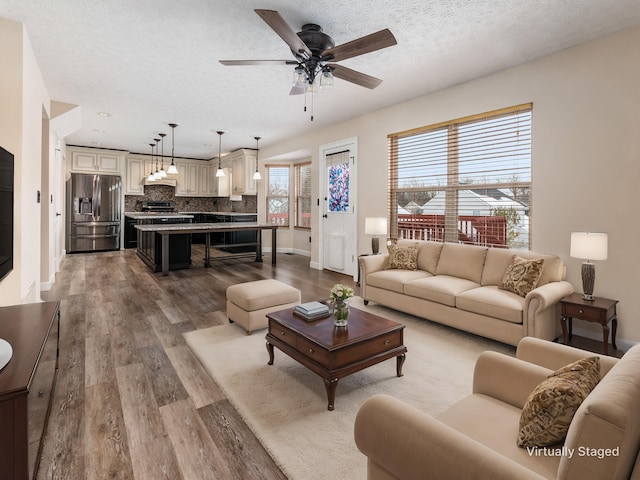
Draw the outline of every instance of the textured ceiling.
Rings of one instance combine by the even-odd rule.
[[[350,2],[326,0],[94,0],[0,0],[0,16],[24,23],[52,100],[80,105],[83,113],[83,128],[66,138],[69,144],[121,149],[146,153],[157,132],[169,132],[168,123],[176,122],[176,155],[207,159],[218,155],[217,130],[225,130],[223,152],[256,145],[253,136],[262,136],[261,147],[517,64],[599,37],[640,24],[640,2],[636,0],[439,0],[354,0]],[[256,8],[277,10],[296,32],[305,23],[318,23],[338,45],[388,27],[399,41],[396,46],[343,61],[342,65],[385,80],[373,91],[336,79],[334,88],[314,94],[314,122],[304,110],[304,96],[289,96],[293,66],[259,66],[225,67],[217,62],[221,59],[293,59],[289,47],[252,11]],[[110,117],[98,116],[98,112],[110,112]]]

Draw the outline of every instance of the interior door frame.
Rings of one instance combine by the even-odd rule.
[[[323,216],[326,210],[325,196],[328,187],[326,177],[326,156],[335,153],[349,150],[353,163],[349,173],[349,199],[353,214],[356,221],[352,222],[349,231],[345,231],[344,233],[354,239],[351,252],[346,252],[347,255],[351,254],[354,264],[352,275],[354,281],[357,280],[358,267],[357,262],[358,243],[357,226],[357,216],[358,212],[357,205],[357,183],[358,137],[352,137],[319,146],[319,201],[320,205],[319,232],[319,263],[320,269],[324,269],[325,265],[324,251],[325,249],[325,227]]]

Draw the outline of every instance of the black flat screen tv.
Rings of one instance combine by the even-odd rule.
[[[0,282],[13,268],[14,246],[13,238],[14,234],[14,155],[0,146]]]

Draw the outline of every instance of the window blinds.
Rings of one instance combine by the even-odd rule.
[[[498,247],[529,248],[531,223],[531,139],[532,105],[529,103],[389,135],[389,214],[392,237],[471,243]]]

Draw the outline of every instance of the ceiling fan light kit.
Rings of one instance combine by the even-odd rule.
[[[295,65],[293,82],[290,95],[313,93],[315,79],[319,78],[319,88],[323,89],[332,87],[334,77],[371,89],[376,88],[382,80],[334,63],[350,58],[379,50],[397,44],[396,39],[388,28],[346,43],[336,46],[332,38],[323,32],[319,25],[311,23],[304,24],[300,32],[295,32],[277,11],[271,10],[256,9],[255,11],[270,28],[286,42],[296,60],[220,60],[221,64],[228,66],[267,65]]]

